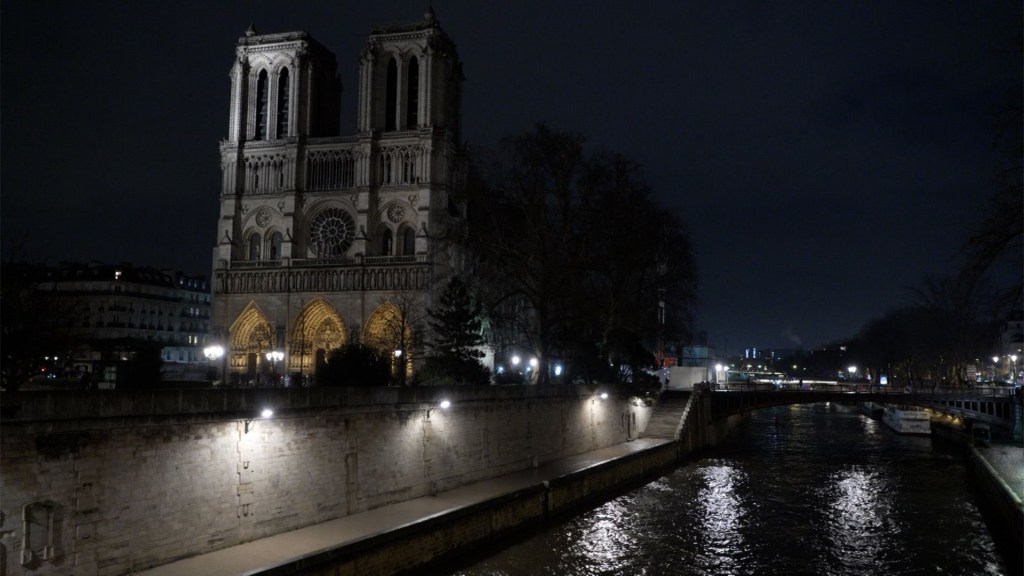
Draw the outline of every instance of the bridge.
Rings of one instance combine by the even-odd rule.
[[[694,417],[707,424],[722,421],[733,415],[775,406],[810,403],[832,402],[848,404],[878,403],[921,407],[967,420],[988,424],[994,434],[1020,438],[1022,431],[1022,397],[1011,388],[1001,387],[950,388],[936,387],[919,388],[903,387],[881,387],[864,384],[829,383],[817,382],[808,386],[786,387],[768,383],[733,385],[727,390],[715,389],[711,385],[699,386],[695,391],[666,389],[659,398],[644,436],[680,439],[695,434]],[[698,445],[703,441],[693,438]]]

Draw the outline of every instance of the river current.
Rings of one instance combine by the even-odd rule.
[[[1007,571],[974,500],[964,462],[955,448],[933,438],[900,436],[850,407],[816,404],[759,410],[733,430],[723,444],[654,481],[563,522],[547,526],[493,554],[448,573],[460,576],[579,575],[901,575],[905,574],[1000,575]]]

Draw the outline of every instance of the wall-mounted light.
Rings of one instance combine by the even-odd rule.
[[[260,413],[259,418],[266,419],[270,419],[274,413],[272,409],[268,408],[264,408]],[[247,435],[254,425],[256,418],[245,419],[244,424],[245,432]]]
[[[451,402],[447,399],[442,399],[436,406],[432,407],[427,410],[425,419],[429,421],[432,411],[439,407],[444,410],[446,410],[451,406]]]

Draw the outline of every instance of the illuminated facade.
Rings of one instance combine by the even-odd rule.
[[[341,86],[335,56],[305,32],[258,35],[252,28],[239,40],[232,71],[228,138],[221,143],[222,186],[213,261],[211,338],[227,349],[224,365],[236,382],[267,371],[266,351],[283,350],[285,371],[310,376],[333,348],[359,340],[390,351],[407,348],[419,324],[405,321],[422,316],[445,279],[464,268],[464,252],[460,240],[466,205],[458,194],[465,177],[465,159],[460,143],[459,102],[462,71],[455,47],[430,10],[419,22],[373,30],[360,57],[356,135],[340,136],[339,120]],[[405,323],[397,332],[393,327],[397,315]]]

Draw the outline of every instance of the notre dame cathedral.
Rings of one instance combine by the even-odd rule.
[[[335,55],[304,32],[259,34],[251,27],[239,40],[230,74],[231,96],[227,138],[221,144],[222,183],[212,272],[211,339],[223,344],[225,379],[247,382],[269,373],[313,375],[331,350],[350,342],[363,342],[400,358],[418,337],[423,324],[407,321],[433,304],[448,277],[463,270],[465,253],[458,234],[464,229],[465,204],[458,193],[465,179],[467,164],[460,139],[460,88],[463,76],[456,48],[430,10],[419,22],[373,29],[360,57],[356,134],[340,135],[340,83]],[[402,372],[411,373],[411,363],[402,358]]]

